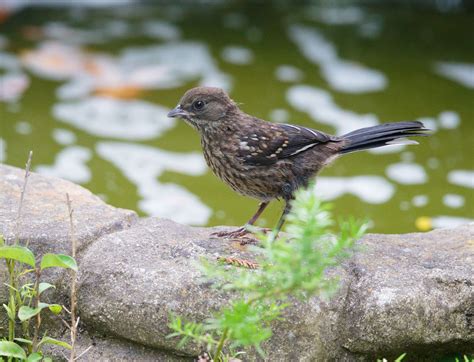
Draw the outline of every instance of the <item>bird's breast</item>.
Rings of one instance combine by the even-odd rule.
[[[257,167],[245,164],[239,155],[238,150],[240,146],[238,140],[230,138],[226,140],[222,140],[217,138],[203,138],[201,140],[203,152],[206,162],[216,176],[229,185],[232,189],[241,194],[261,200],[269,200],[279,196],[281,188],[279,184],[280,177],[272,177],[269,173],[279,172],[277,167],[270,170],[265,167]]]

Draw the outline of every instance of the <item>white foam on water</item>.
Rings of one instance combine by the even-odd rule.
[[[200,153],[189,153],[185,154],[160,150],[149,146],[128,143],[110,142],[99,142],[96,146],[96,150],[99,155],[113,164],[136,186],[141,199],[138,206],[141,210],[150,215],[168,218],[181,223],[200,225],[206,224],[212,213],[211,209],[200,201],[198,197],[179,185],[168,183],[161,183],[157,180],[163,172],[170,171],[194,176],[203,175],[207,169],[203,158]]]
[[[429,200],[427,195],[417,195],[412,198],[412,204],[416,207],[423,207],[427,205]]]
[[[445,111],[441,113],[438,116],[440,127],[447,129],[454,129],[458,127],[461,121],[458,113],[453,111]]]
[[[359,128],[373,126],[378,124],[377,116],[373,114],[366,114],[362,115],[340,108],[333,100],[329,92],[319,88],[303,85],[297,85],[292,87],[287,91],[286,96],[288,103],[298,110],[307,113],[314,121],[329,125],[334,127],[338,135],[344,134]]]
[[[30,84],[30,80],[28,76],[21,71],[21,63],[19,59],[16,55],[6,52],[0,51],[0,69],[6,72],[0,75],[0,102],[14,103],[21,99],[22,95],[28,88]]]
[[[15,124],[15,128],[16,132],[23,135],[27,135],[31,133],[32,131],[32,127],[30,123],[25,121],[20,121]]]
[[[438,216],[431,218],[432,226],[435,228],[453,228],[464,225],[469,224],[474,222],[474,219],[465,218],[461,217],[447,216],[441,215],[443,216]]]
[[[323,76],[332,88],[342,92],[355,93],[360,93],[378,91],[385,89],[388,81],[384,74],[377,70],[371,69],[355,62],[340,59],[333,44],[326,39],[319,31],[314,28],[300,25],[293,25],[289,27],[289,36],[292,41],[296,43],[301,53],[309,60],[315,64],[319,65]]]
[[[403,162],[390,165],[386,168],[386,173],[389,178],[401,184],[411,185],[422,184],[427,183],[428,177],[423,167],[419,165],[414,163],[409,163]]]
[[[86,58],[88,63],[84,63],[84,68],[82,72],[71,77],[70,81],[58,88],[57,94],[60,99],[65,99],[78,98],[86,96],[95,90],[106,89],[134,88],[137,89],[163,89],[176,87],[179,83],[174,80],[170,70],[166,65],[156,64],[147,64],[137,67],[133,67],[123,63],[118,59],[104,55],[91,55]]]
[[[472,170],[453,170],[448,173],[448,182],[452,184],[469,188],[474,189],[474,171]]]
[[[289,112],[285,109],[273,109],[269,114],[269,120],[273,122],[280,123],[287,123],[289,120]]]
[[[222,59],[230,63],[238,65],[248,65],[253,61],[254,57],[253,53],[250,49],[240,46],[235,46],[231,45],[233,46],[228,46],[224,47],[221,53]]]
[[[152,38],[157,39],[169,41],[179,39],[181,35],[180,29],[176,26],[169,22],[161,20],[155,20],[149,21],[144,22],[142,26],[144,34]]]
[[[52,135],[54,140],[59,144],[64,145],[70,145],[75,143],[76,141],[76,136],[72,131],[65,129],[54,128]]]
[[[303,77],[303,74],[301,70],[293,66],[289,65],[281,65],[277,67],[275,71],[275,75],[278,80],[282,82],[296,82],[300,81]]]
[[[16,72],[11,72],[4,74],[0,75],[0,102],[17,102],[28,88],[30,84],[30,81],[28,76],[22,73]]]
[[[199,42],[174,42],[155,46],[147,47],[136,47],[126,48],[120,56],[120,63],[122,68],[128,71],[146,66],[159,65],[165,67],[167,71],[168,77],[160,82],[165,86],[172,87],[177,87],[194,80],[201,79],[200,85],[220,87],[230,91],[231,84],[231,77],[219,70],[206,44]]]
[[[0,163],[4,163],[6,161],[7,155],[7,146],[6,141],[2,138],[0,136]]]
[[[91,172],[86,163],[91,159],[92,155],[91,151],[85,147],[77,146],[70,146],[60,151],[56,156],[54,164],[52,165],[40,165],[36,167],[36,171],[42,174],[66,179],[78,183],[86,183],[90,181],[91,177]]]
[[[352,25],[361,23],[365,18],[366,14],[360,7],[352,6],[319,6],[315,7],[312,7],[308,13],[309,18],[320,22],[329,25]]]
[[[435,72],[459,84],[472,89],[474,88],[474,63],[446,62],[436,62],[434,66]]]
[[[98,29],[94,29],[88,28],[86,29],[74,28],[61,22],[47,22],[41,29],[42,35],[50,40],[65,42],[69,44],[97,44],[104,43],[106,40],[103,33]]]
[[[95,136],[134,140],[143,140],[155,138],[174,126],[176,121],[167,117],[167,108],[139,100],[120,100],[104,97],[90,97],[85,99],[73,102],[59,103],[53,107],[53,111],[54,117],[61,121],[74,126]]]
[[[455,194],[447,194],[443,196],[443,204],[451,208],[460,208],[464,206],[465,202],[465,200],[463,196]]]
[[[201,85],[215,86],[230,90],[232,84],[231,77],[219,70],[208,48],[204,43],[194,42],[173,42],[154,46],[126,48],[120,55],[114,56],[97,53],[88,53],[79,47],[59,42],[47,41],[40,44],[38,48],[28,51],[22,57],[22,61],[25,67],[40,77],[56,80],[68,81],[57,89],[57,96],[62,99],[83,98],[96,90],[129,88],[136,89],[165,89],[179,87],[190,81],[200,80]]]
[[[368,68],[358,63],[347,61],[339,61],[337,62],[327,63],[322,68],[323,75],[327,82],[335,89],[342,92],[353,93],[363,93],[383,90],[386,87],[387,81],[386,77],[379,71]]]
[[[366,203],[373,204],[382,204],[391,199],[395,191],[395,187],[383,177],[367,175],[361,175],[363,176],[345,177],[318,177],[315,186],[315,193],[324,200],[332,200],[340,197],[346,194],[351,194],[356,196]]]
[[[39,77],[54,80],[63,80],[71,78],[79,74],[84,73],[84,68],[87,60],[85,56],[78,47],[58,42],[48,41],[39,44],[37,49],[28,51],[23,54],[21,58],[22,64],[33,73]]]

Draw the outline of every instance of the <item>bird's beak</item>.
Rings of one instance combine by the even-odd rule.
[[[167,116],[172,118],[179,117],[183,117],[187,116],[188,113],[184,110],[182,109],[180,105],[178,105],[178,106],[171,110],[167,115]]]

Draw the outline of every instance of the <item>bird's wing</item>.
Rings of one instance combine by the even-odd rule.
[[[337,138],[309,128],[299,126],[283,124],[274,124],[268,123],[268,127],[255,127],[252,133],[248,133],[240,138],[239,151],[239,155],[243,160],[245,164],[254,165],[270,165],[280,160],[294,156],[314,147],[319,144],[337,140]]]

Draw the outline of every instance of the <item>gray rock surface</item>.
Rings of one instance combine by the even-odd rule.
[[[111,336],[105,335],[91,335],[87,332],[83,332],[78,337],[76,344],[76,357],[85,352],[78,361],[123,361],[146,362],[154,361],[165,362],[190,362],[190,358],[182,357],[171,354],[167,351],[162,351],[149,348],[145,346],[136,344],[124,339],[117,339]],[[45,349],[45,354],[51,357],[56,362],[69,360],[64,357],[69,357],[68,352],[59,346],[49,345]],[[67,333],[58,339],[64,340],[68,340],[69,337]]]
[[[82,260],[79,281],[79,307],[84,322],[98,330],[109,331],[120,337],[129,339],[152,347],[171,349],[175,347],[176,341],[165,338],[170,332],[167,326],[170,312],[185,316],[191,320],[203,320],[226,301],[225,297],[212,290],[207,283],[202,283],[200,273],[195,264],[202,255],[214,259],[219,255],[235,255],[239,249],[232,244],[216,239],[208,239],[212,229],[196,228],[181,225],[168,220],[149,218],[140,221],[131,229],[106,236],[96,241],[87,251]],[[200,350],[187,348],[180,351],[189,355],[197,355]]]
[[[4,235],[7,242],[12,243],[18,234],[20,241],[20,245],[28,244],[38,258],[45,253],[49,252],[71,254],[71,247],[69,236],[69,223],[68,210],[66,202],[66,193],[69,194],[74,211],[73,215],[79,255],[86,246],[102,235],[127,228],[139,219],[134,211],[118,209],[104,203],[101,199],[82,187],[61,179],[45,176],[32,172],[29,177],[23,203],[19,228],[17,232],[17,216],[21,193],[24,181],[25,170],[0,164],[0,234]],[[63,274],[62,270],[50,269],[46,271],[44,280],[56,284]],[[7,273],[4,262],[0,260],[0,281],[6,280]],[[7,289],[0,287],[0,305],[6,302]]]
[[[86,190],[69,182],[32,173],[29,180],[19,235],[22,243],[29,241],[29,245],[36,253],[55,252],[69,253],[68,219],[64,193],[69,193],[73,202],[76,231],[80,246],[78,257],[79,269],[78,301],[83,330],[78,341],[81,350],[95,343],[85,360],[138,360],[177,361],[183,359],[177,355],[194,356],[201,351],[191,344],[178,350],[176,340],[166,338],[169,313],[173,312],[191,320],[201,321],[229,300],[231,296],[212,289],[211,285],[201,279],[196,264],[202,256],[213,260],[218,256],[234,256],[251,259],[255,256],[239,244],[209,237],[217,229],[187,227],[168,220],[152,218],[138,220],[134,212],[110,207]],[[393,358],[406,351],[412,359],[419,360],[459,353],[474,353],[474,224],[454,229],[403,235],[368,235],[358,242],[359,248],[343,266],[330,271],[341,278],[341,287],[333,299],[325,301],[315,297],[303,302],[297,300],[285,312],[285,319],[274,324],[274,337],[264,345],[269,361],[322,361],[327,360],[350,361],[372,361],[379,357]],[[16,214],[23,177],[23,170],[0,165],[0,231],[10,239],[14,237]],[[50,296],[55,300],[67,295],[68,279],[56,274],[52,281],[59,285],[58,294]],[[6,278],[4,264],[0,262],[0,278]],[[243,359],[253,360],[258,358],[251,352]],[[0,288],[0,302],[4,301],[5,288]],[[61,352],[53,348],[52,354],[60,359]]]
[[[130,210],[118,209],[104,203],[101,199],[82,187],[61,179],[45,176],[32,172],[29,177],[22,209],[20,226],[18,232],[21,243],[29,242],[30,247],[39,255],[50,252],[70,254],[69,229],[69,221],[66,200],[66,193],[69,193],[74,211],[74,221],[79,252],[88,244],[102,235],[127,228],[137,220],[137,214]],[[14,240],[16,233],[16,221],[21,192],[24,180],[24,170],[0,164],[0,232],[9,241]]]
[[[405,352],[427,356],[467,351],[474,346],[474,327],[472,319],[474,308],[474,254],[472,242],[474,227],[470,225],[453,230],[440,230],[422,234],[392,235],[368,235],[359,242],[359,250],[343,267],[332,272],[341,276],[342,286],[336,298],[326,303],[315,297],[306,302],[298,302],[287,311],[287,320],[275,325],[275,335],[266,347],[270,360],[322,360],[329,358],[353,360],[357,356],[371,357],[395,356]],[[174,312],[192,320],[200,321],[229,299],[200,281],[200,276],[193,264],[202,256],[215,260],[217,255],[253,257],[234,244],[216,239],[208,239],[212,229],[192,228],[169,221],[150,218],[141,221],[129,229],[102,237],[89,248],[82,260],[81,266],[79,307],[84,321],[95,328],[156,348],[173,350],[176,342],[165,338],[169,313]],[[179,351],[194,356],[197,350],[191,345]]]

